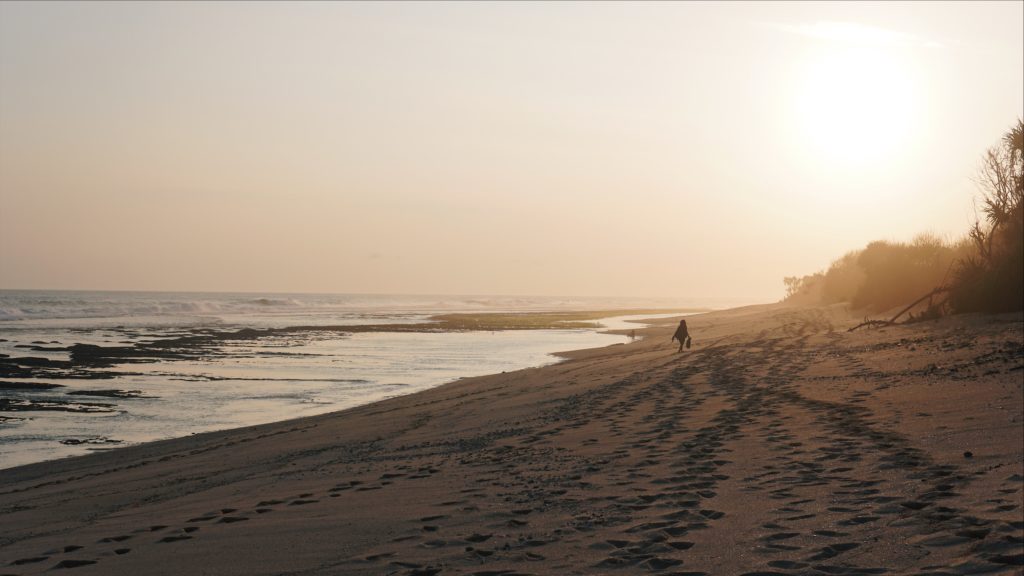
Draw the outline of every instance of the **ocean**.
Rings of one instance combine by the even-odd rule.
[[[387,331],[387,326],[431,325],[431,316],[443,313],[466,313],[714,307],[730,303],[651,299],[458,296],[28,291],[0,290],[0,367],[7,366],[0,376],[0,469],[190,434],[290,419],[344,409],[430,388],[456,379],[555,363],[554,352],[622,344],[629,338],[588,328],[492,331]],[[605,329],[637,327],[627,316],[602,320]],[[345,332],[344,327],[374,325],[373,331]],[[83,366],[80,356],[97,353]],[[113,349],[113,360],[102,356]],[[32,361],[10,362],[28,356]]]

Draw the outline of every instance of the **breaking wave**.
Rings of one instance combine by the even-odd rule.
[[[30,291],[0,290],[0,325],[26,322],[74,320],[77,325],[89,324],[91,319],[116,324],[135,325],[192,324],[198,322],[223,322],[248,325],[265,325],[288,321],[297,325],[335,322],[345,324],[347,320],[364,322],[415,321],[437,313],[466,312],[501,312],[582,309],[614,309],[635,307],[680,306],[681,302],[658,299],[580,298],[514,296],[475,296],[300,294],[202,293]]]

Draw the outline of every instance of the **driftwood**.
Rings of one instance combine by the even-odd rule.
[[[895,325],[897,320],[906,313],[922,302],[930,299],[939,294],[947,292],[951,289],[949,286],[940,286],[915,301],[907,306],[894,316],[888,320],[871,320],[865,319],[865,321],[849,329],[848,332],[852,332],[860,328],[868,326],[877,326],[881,327]]]
[[[883,320],[865,319],[865,321],[849,329],[848,332],[851,332],[858,329],[862,327],[875,326],[883,327],[890,325],[890,322]]]

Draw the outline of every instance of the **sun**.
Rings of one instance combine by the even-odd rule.
[[[807,57],[800,75],[801,80],[795,104],[803,144],[817,156],[836,162],[856,167],[865,167],[879,162],[897,153],[907,145],[912,135],[915,113],[915,89],[910,67],[898,52],[877,46],[843,45],[822,47]]]

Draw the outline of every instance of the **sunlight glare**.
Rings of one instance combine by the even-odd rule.
[[[879,47],[847,45],[839,47],[824,48],[810,57],[805,63],[796,104],[804,144],[817,155],[829,161],[855,167],[864,167],[877,164],[906,146],[912,134],[915,96],[909,68],[898,53]]]

